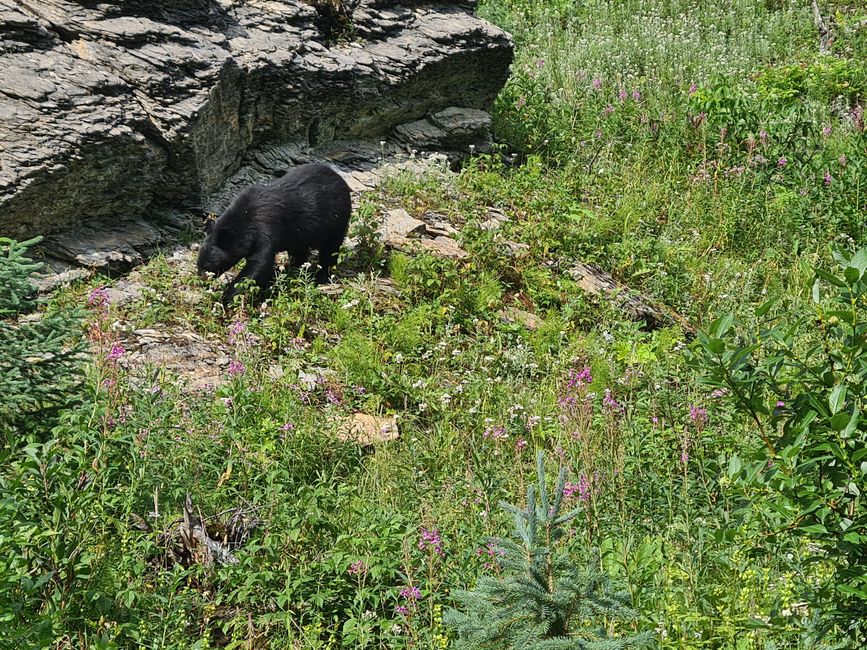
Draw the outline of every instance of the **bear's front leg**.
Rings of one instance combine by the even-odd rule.
[[[226,288],[222,297],[222,304],[227,307],[232,304],[234,297],[240,293],[242,289],[238,286],[244,279],[249,278],[261,289],[267,288],[273,280],[275,274],[274,261],[275,253],[270,251],[266,253],[247,258],[247,262],[242,270],[237,276]]]

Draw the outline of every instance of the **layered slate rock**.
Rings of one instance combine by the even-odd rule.
[[[38,234],[49,235],[45,245],[51,255],[91,266],[136,263],[140,248],[156,246],[167,231],[181,227],[183,209],[200,209],[225,192],[225,180],[240,173],[275,147],[302,150],[338,141],[386,138],[391,134],[408,146],[461,147],[483,143],[489,123],[484,115],[507,77],[513,49],[508,35],[472,14],[472,2],[424,3],[383,0],[207,0],[119,0],[99,3],[93,0],[0,0],[0,234],[22,239]],[[92,242],[92,251],[82,254],[82,243]]]

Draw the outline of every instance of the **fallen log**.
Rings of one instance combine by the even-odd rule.
[[[647,329],[656,329],[664,326],[677,324],[690,336],[695,335],[695,329],[684,317],[668,307],[654,302],[638,294],[616,280],[611,275],[595,265],[578,262],[566,272],[573,278],[586,293],[612,302],[631,319],[643,321]]]

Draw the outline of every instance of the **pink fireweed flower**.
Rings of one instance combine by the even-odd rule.
[[[567,481],[564,485],[563,493],[564,497],[569,498],[573,496],[578,490],[578,484]]]
[[[689,88],[688,93],[690,96],[695,94],[696,93],[698,88],[696,84],[694,82],[690,84]]]
[[[357,575],[355,576],[366,574],[368,569],[367,565],[361,560],[359,560],[350,565],[348,572],[351,575]]]
[[[715,399],[720,398],[728,394],[728,389],[724,388],[720,388],[713,391],[710,396]]]
[[[535,64],[537,68],[541,68],[544,67],[545,63],[544,59],[538,59],[535,63]]]
[[[601,88],[603,84],[602,80],[599,78],[594,78],[592,82],[592,85],[594,89],[601,89]]]
[[[240,360],[234,359],[230,361],[227,371],[229,375],[234,376],[239,376],[245,373],[246,369],[244,364]]]
[[[689,412],[689,417],[692,422],[697,424],[702,425],[706,424],[708,417],[708,413],[706,409],[697,406],[693,404],[694,405],[690,405]]]
[[[588,501],[590,497],[590,483],[588,477],[583,474],[579,477],[578,490],[578,499],[581,501]]]
[[[680,459],[680,460],[682,464],[686,464],[688,462],[689,458],[688,452],[684,449],[681,454]]]
[[[519,438],[515,444],[515,448],[518,453],[521,453],[528,445],[528,441],[523,438]]]
[[[438,529],[430,529],[422,528],[420,538],[418,542],[418,548],[422,551],[432,550],[436,554],[442,556],[443,554],[441,537]]]
[[[776,407],[781,408],[785,407],[785,402],[783,401],[777,401],[776,403]]]
[[[638,102],[641,98],[641,94],[637,89],[632,91],[632,99]]]
[[[822,130],[823,137],[827,138],[828,136],[829,138],[832,133],[832,126],[830,125],[826,125]]]
[[[400,605],[395,607],[395,613],[399,615],[406,616],[409,614],[409,609],[405,606],[400,606]]]
[[[651,422],[654,426],[658,424],[659,422],[659,418],[656,416],[652,416],[651,418]]]
[[[628,94],[625,89],[621,89],[618,94],[618,98],[622,101],[626,101],[627,97],[628,99]]]
[[[502,440],[508,437],[508,435],[504,427],[500,426],[494,426],[486,429],[483,433],[483,439],[489,440],[498,441]]]
[[[117,344],[117,343],[112,345],[111,349],[106,356],[107,361],[115,361],[121,357],[125,352],[124,348],[121,344]]]
[[[613,106],[609,104],[610,105],[606,105],[604,109],[602,110],[602,114],[603,116],[607,116],[613,113],[614,112],[614,108]]]
[[[400,592],[400,597],[411,602],[415,602],[421,598],[421,593],[418,587],[413,586],[402,589]]]
[[[295,427],[293,423],[289,422],[285,422],[280,428],[280,430],[285,431],[289,431],[294,430]]]
[[[614,412],[618,412],[624,410],[620,404],[613,396],[609,388],[604,389],[603,406],[608,410]]]
[[[786,158],[784,157],[780,157],[777,162],[778,167],[781,168],[787,166],[788,162]]]
[[[571,389],[580,388],[593,382],[593,380],[590,368],[586,366],[579,371],[577,371],[573,368],[569,370],[567,377],[567,387]]]
[[[89,295],[87,301],[89,306],[94,306],[101,307],[107,304],[109,300],[109,294],[106,287],[100,287],[93,290]]]
[[[759,138],[761,143],[766,145],[769,139],[769,135],[767,131],[763,129],[759,131]]]
[[[845,154],[841,154],[838,159],[838,163],[840,167],[846,167],[848,160],[847,156]]]
[[[827,169],[824,173],[823,178],[824,185],[827,187],[831,185],[833,178],[830,173]]]

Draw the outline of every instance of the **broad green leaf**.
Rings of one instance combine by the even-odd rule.
[[[845,403],[847,391],[846,386],[842,384],[838,384],[833,388],[829,397],[829,406],[832,415],[838,413],[843,407]]]
[[[836,317],[842,321],[850,325],[854,324],[855,315],[852,311],[840,310],[829,310],[825,314],[827,318]]]
[[[775,299],[770,299],[761,305],[755,310],[755,314],[757,317],[761,317],[767,314],[775,302]]]
[[[706,349],[711,352],[715,354],[722,354],[726,348],[725,343],[722,339],[718,338],[707,339],[707,342],[703,344]]]
[[[849,585],[841,584],[837,584],[837,590],[842,594],[857,596],[861,598],[867,599],[867,590],[861,589],[856,588]]]
[[[863,272],[856,268],[849,266],[844,271],[844,278],[851,284],[853,284],[859,280]]]
[[[860,411],[856,406],[853,411],[852,415],[846,427],[842,432],[841,437],[845,439],[849,438],[856,431],[860,418]]]
[[[833,430],[839,432],[846,428],[850,421],[851,417],[848,413],[844,411],[836,414],[831,418],[830,423]]]
[[[813,524],[811,525],[799,527],[799,530],[811,534],[827,534],[828,532],[825,526],[821,524]]]
[[[710,333],[716,338],[720,338],[728,332],[734,321],[734,314],[730,312],[719,317],[712,323],[709,329]]]
[[[845,282],[844,282],[835,276],[827,272],[822,270],[816,269],[815,272],[816,276],[827,281],[833,285],[842,288],[846,286]]]
[[[862,248],[856,252],[849,262],[849,268],[857,269],[862,274],[867,268],[867,248]]]

